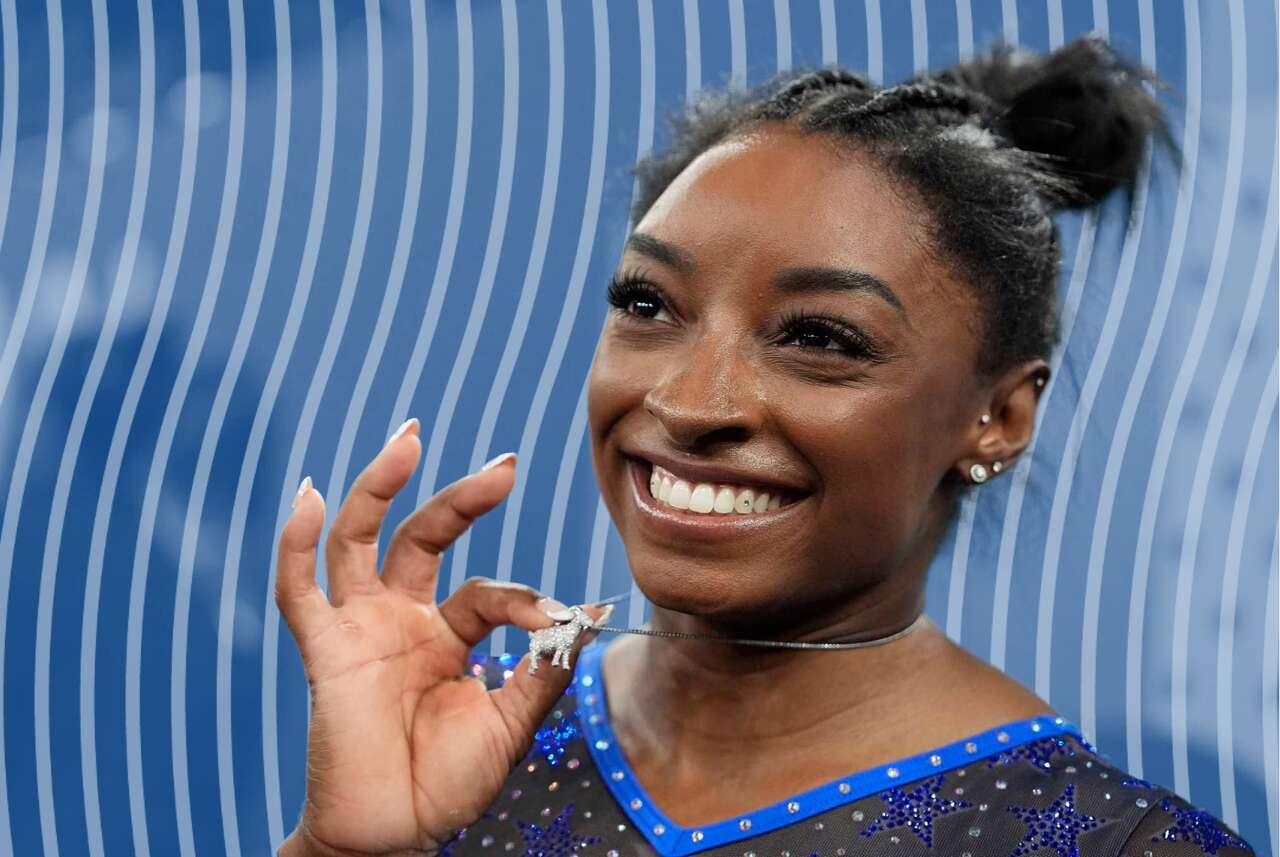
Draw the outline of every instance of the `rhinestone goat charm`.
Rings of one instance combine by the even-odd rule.
[[[538,658],[546,654],[552,654],[551,664],[567,670],[572,669],[570,661],[570,651],[579,634],[584,630],[594,626],[591,619],[578,605],[570,608],[572,619],[565,622],[530,632],[529,674],[536,674]]]

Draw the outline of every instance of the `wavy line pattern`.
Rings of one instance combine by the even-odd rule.
[[[1274,855],[1277,851],[1277,531],[1280,428],[1276,11],[1273,3],[1025,0],[818,1],[733,0],[447,3],[159,3],[152,0],[0,0],[0,608],[4,698],[0,710],[0,854],[259,854],[277,847],[301,811],[308,701],[298,656],[272,602],[275,542],[300,477],[311,473],[333,512],[358,471],[406,415],[423,419],[425,461],[391,511],[392,521],[501,450],[517,450],[519,474],[513,495],[445,554],[449,589],[476,574],[526,583],[570,602],[632,590],[627,622],[647,616],[594,479],[583,386],[605,311],[604,287],[630,225],[631,163],[667,138],[662,115],[705,86],[753,83],[794,63],[838,62],[890,81],[1004,40],[1044,51],[1098,29],[1186,96],[1164,98],[1187,159],[1180,179],[1165,160],[1149,156],[1128,230],[1119,198],[1096,212],[1061,216],[1063,339],[1028,454],[966,504],[929,577],[929,611],[951,636],[1038,690],[1136,775],[1172,786]],[[489,651],[520,650],[524,633],[502,628],[486,643]]]

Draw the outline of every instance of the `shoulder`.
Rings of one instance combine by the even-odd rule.
[[[1134,821],[1133,829],[1120,853],[1137,857],[1192,857],[1202,854],[1240,857],[1257,853],[1250,845],[1223,821],[1212,814],[1195,806],[1168,788],[1129,774],[1087,742],[1071,738],[1088,754],[1098,781],[1109,785],[1095,784],[1094,791],[1100,789],[1104,800],[1130,801],[1141,813]]]
[[[1013,852],[1022,856],[1043,848],[1056,848],[1081,855],[1122,855],[1126,857],[1195,857],[1202,854],[1237,857],[1256,853],[1241,837],[1213,815],[1197,808],[1167,788],[1128,774],[1076,734],[1066,733],[1023,743],[993,754],[968,766],[968,801],[988,801],[991,810],[1018,823],[1009,832],[1019,839]]]
[[[1159,793],[1129,839],[1123,853],[1156,857],[1194,856],[1202,854],[1236,857],[1256,854],[1255,850],[1234,830],[1213,814],[1198,808],[1174,792],[1157,786],[1153,790]]]
[[[1107,815],[1120,822],[1116,831],[1128,830],[1117,853],[1126,857],[1195,857],[1202,854],[1235,857],[1255,854],[1254,849],[1220,819],[1192,804],[1166,787],[1131,775],[1086,741],[1073,734],[1057,738],[1063,751],[1075,754],[1075,763],[1058,766],[1060,785],[1064,779],[1074,784],[1073,792],[1078,805],[1085,805],[1101,819]]]

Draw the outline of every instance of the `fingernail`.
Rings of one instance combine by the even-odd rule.
[[[389,445],[404,433],[409,428],[417,422],[417,418],[411,418],[403,422],[388,439],[384,447]]]
[[[535,606],[555,621],[566,621],[572,619],[573,615],[566,605],[551,597],[544,597],[539,599],[535,602]]]
[[[593,626],[600,626],[606,624],[612,613],[616,604],[608,604],[602,609],[602,613],[598,618],[591,620]]]
[[[516,454],[515,452],[506,452],[492,459],[481,468],[481,471],[490,469],[504,462],[510,458],[514,458]]]
[[[302,482],[295,495],[295,496],[290,508],[296,508],[296,504],[301,497],[311,488],[311,479],[308,475]]]

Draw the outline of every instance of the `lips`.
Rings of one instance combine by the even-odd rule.
[[[698,460],[685,460],[679,456],[655,452],[621,449],[622,454],[627,458],[638,461],[646,467],[656,464],[673,475],[690,483],[728,484],[737,487],[749,488],[775,496],[798,499],[811,493],[806,483],[776,468],[780,472],[769,472],[737,466],[731,466]]]
[[[772,511],[747,514],[705,514],[676,509],[661,503],[649,493],[650,465],[640,460],[629,458],[626,463],[633,499],[643,525],[658,534],[674,540],[730,538],[739,539],[767,531],[776,535],[776,527],[789,525],[807,507],[808,495]]]

